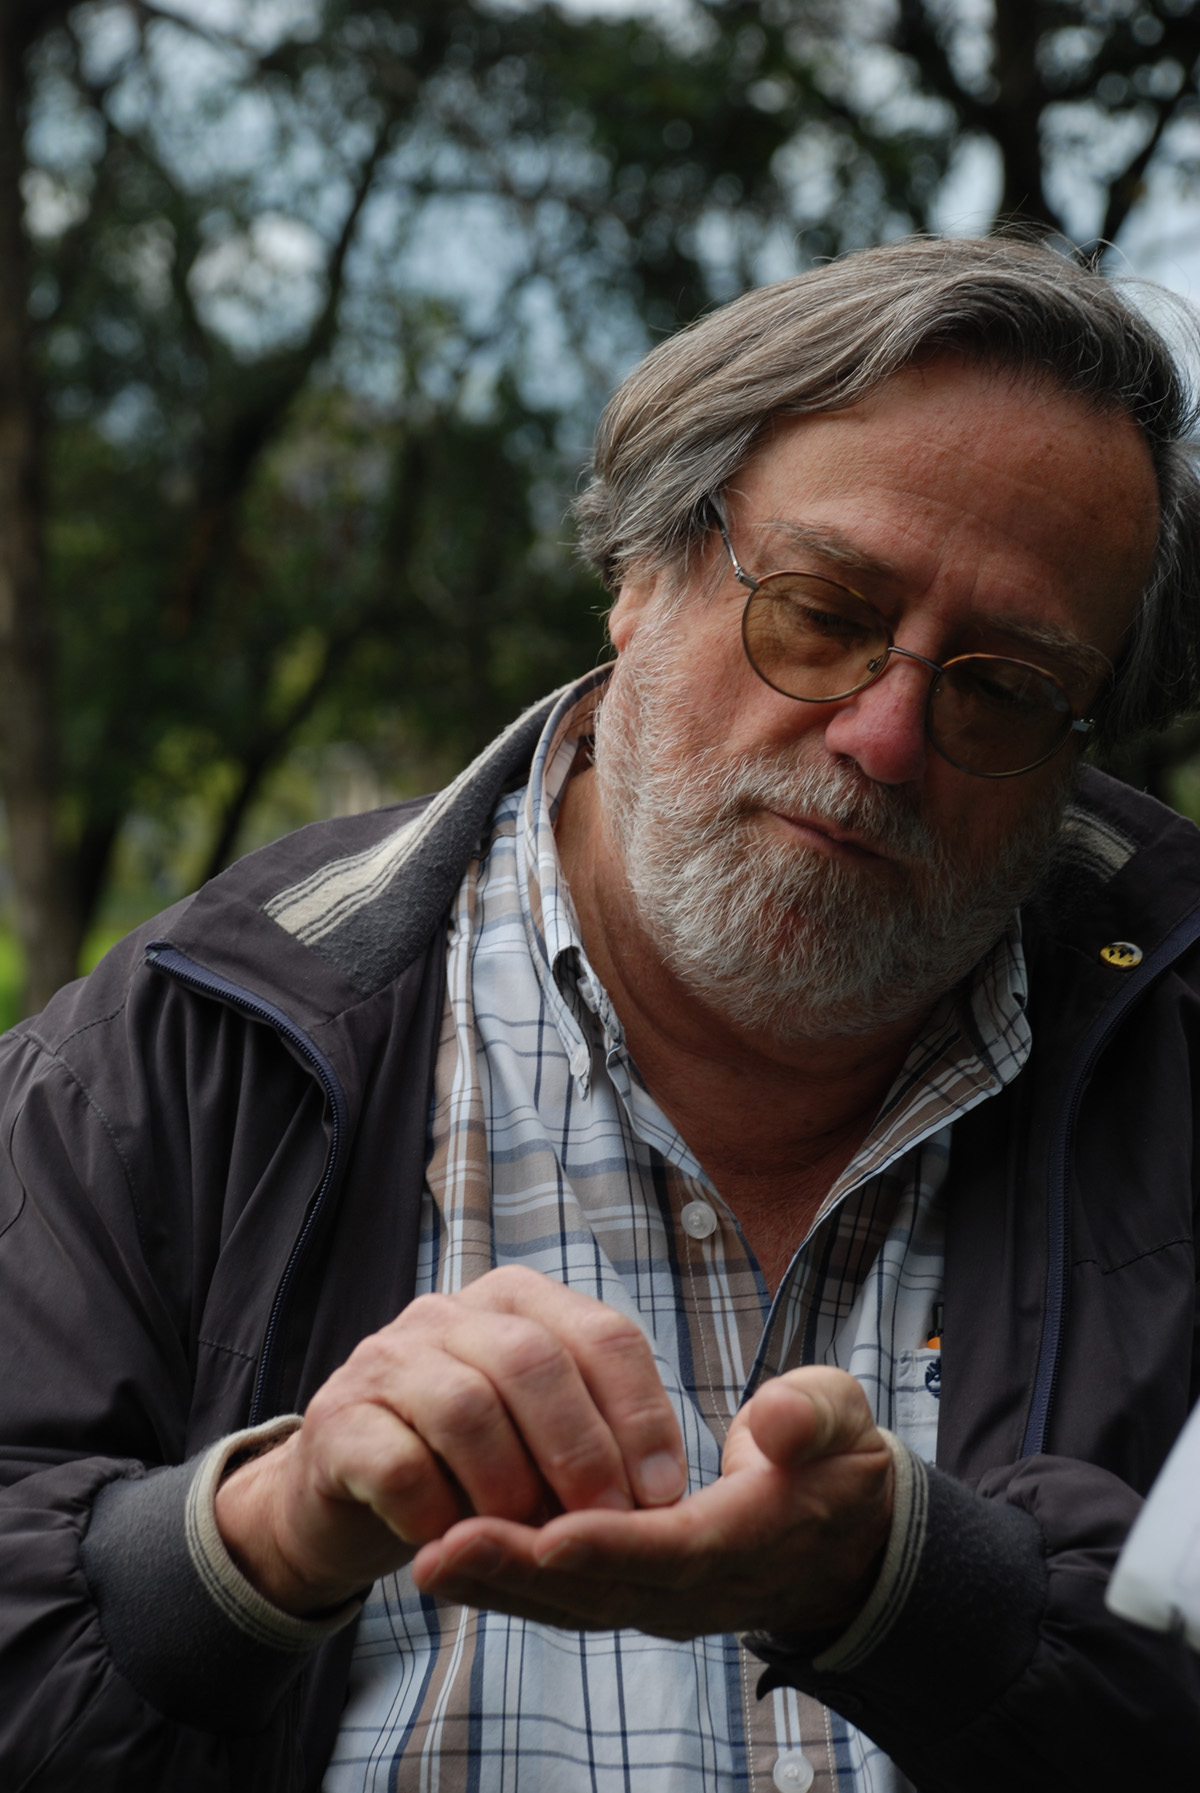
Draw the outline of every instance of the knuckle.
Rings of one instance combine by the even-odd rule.
[[[416,1496],[424,1496],[427,1492],[431,1474],[435,1473],[431,1453],[421,1440],[410,1434],[406,1444],[395,1449],[380,1477],[381,1492],[391,1501],[402,1502]]]
[[[606,1485],[613,1479],[615,1453],[606,1449],[603,1437],[578,1435],[568,1443],[544,1451],[542,1469],[554,1488],[589,1487],[599,1483]]]
[[[394,1341],[385,1333],[371,1335],[359,1342],[347,1360],[318,1392],[310,1403],[309,1412],[318,1406],[343,1407],[367,1400],[385,1399],[397,1379],[398,1356]]]
[[[584,1324],[588,1343],[593,1351],[640,1367],[652,1365],[653,1359],[649,1343],[641,1330],[630,1318],[598,1304],[598,1312],[589,1315]]]
[[[424,1294],[411,1301],[397,1317],[380,1333],[373,1335],[376,1339],[395,1339],[415,1330],[432,1330],[441,1331],[455,1310],[455,1296],[434,1292]]]
[[[302,1431],[308,1439],[328,1428],[334,1421],[345,1405],[339,1378],[343,1373],[339,1372],[315,1392],[305,1409]]]
[[[392,1377],[412,1362],[414,1351],[436,1350],[444,1339],[456,1312],[456,1297],[435,1293],[418,1296],[390,1323],[360,1340],[342,1367],[331,1380],[351,1374],[364,1379],[368,1386],[377,1387],[382,1379]]]
[[[622,1404],[620,1422],[624,1432],[636,1436],[669,1437],[678,1425],[665,1391],[647,1398]]]
[[[540,1285],[544,1279],[541,1274],[524,1265],[516,1264],[506,1264],[498,1267],[489,1272],[483,1280],[490,1281],[502,1286],[507,1284],[516,1287]]]
[[[495,1422],[499,1405],[495,1391],[486,1376],[470,1371],[464,1371],[449,1380],[438,1401],[437,1430],[448,1437],[469,1438],[489,1429]]]
[[[372,1334],[358,1343],[344,1367],[332,1380],[336,1381],[341,1378],[348,1380],[356,1374],[372,1381],[391,1360],[391,1341],[381,1334]]]
[[[559,1341],[543,1328],[530,1324],[509,1326],[497,1340],[497,1364],[503,1378],[524,1382],[539,1382],[556,1379],[566,1371],[569,1365],[569,1354]]]
[[[534,1297],[544,1287],[546,1279],[539,1273],[523,1265],[512,1264],[496,1267],[470,1286],[470,1291],[481,1296],[485,1295],[518,1305],[523,1304]]]

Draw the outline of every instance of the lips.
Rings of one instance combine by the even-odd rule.
[[[832,847],[839,855],[854,858],[867,858],[881,862],[894,863],[896,856],[881,849],[876,842],[846,829],[826,818],[809,814],[797,815],[770,808],[768,813],[798,833],[816,837],[825,847]]]

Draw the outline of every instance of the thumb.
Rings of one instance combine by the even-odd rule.
[[[754,1441],[765,1456],[781,1468],[794,1467],[827,1457],[880,1447],[884,1442],[876,1427],[865,1393],[857,1380],[846,1372],[821,1366],[811,1366],[788,1373],[767,1383],[751,1398],[746,1415]]]

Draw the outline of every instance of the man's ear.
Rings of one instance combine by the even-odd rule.
[[[627,645],[645,612],[649,609],[657,596],[661,573],[645,576],[634,576],[623,583],[607,618],[607,628],[610,640],[620,653]]]

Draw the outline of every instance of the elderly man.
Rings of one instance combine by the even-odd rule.
[[[618,659],[522,720],[437,800],[310,830],[252,857],[124,946],[7,1041],[0,1146],[4,1612],[0,1759],[21,1788],[638,1789],[1097,1789],[1188,1785],[1200,1759],[1200,1686],[1186,1650],[1107,1615],[1103,1584],[1139,1501],[1189,1410],[1195,1379],[1195,1097],[1200,851],[1191,827],[1079,764],[1079,748],[1161,722],[1200,695],[1200,496],[1182,444],[1188,404],[1164,342],[1098,276],[1027,244],[919,241],[875,250],[749,296],[658,349],[609,407],[581,514],[586,546],[617,594],[609,625]]]

